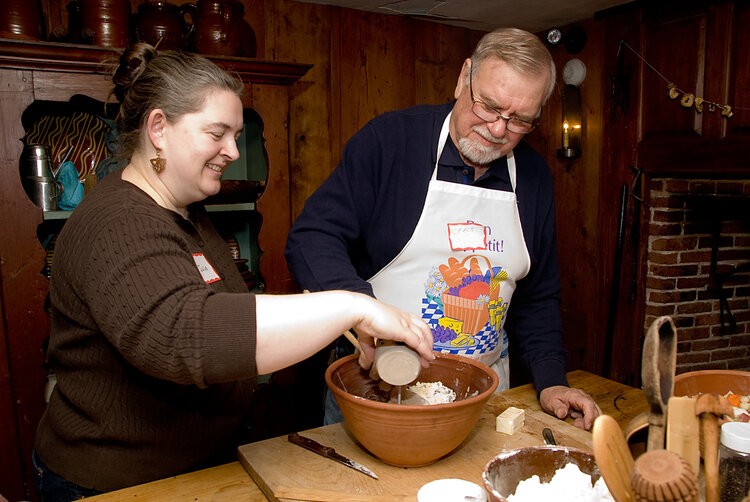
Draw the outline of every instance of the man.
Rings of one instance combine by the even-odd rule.
[[[454,93],[455,101],[442,106],[420,106],[385,114],[371,121],[348,142],[338,168],[309,199],[290,233],[285,254],[293,276],[300,286],[311,291],[337,288],[363,292],[420,315],[432,328],[437,351],[465,354],[491,365],[500,376],[500,389],[508,388],[509,374],[508,356],[509,332],[533,378],[543,410],[560,418],[573,417],[577,426],[590,429],[599,410],[592,398],[580,390],[569,388],[565,376],[567,357],[562,345],[556,248],[553,182],[547,163],[522,140],[533,128],[555,85],[555,66],[548,51],[535,35],[511,27],[489,33],[481,39],[471,58],[464,61]],[[326,409],[326,423],[338,420],[328,402]]]

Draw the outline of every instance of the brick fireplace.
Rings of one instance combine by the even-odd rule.
[[[670,315],[677,326],[678,343],[677,373],[705,369],[727,369],[750,370],[750,180],[653,178],[648,181],[648,248],[645,315],[645,329],[659,316]]]

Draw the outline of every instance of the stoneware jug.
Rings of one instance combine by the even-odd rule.
[[[135,33],[137,40],[146,42],[154,46],[158,43],[158,50],[175,50],[188,48],[191,36],[194,30],[194,22],[196,11],[194,4],[183,4],[179,6],[169,3],[163,0],[145,0],[138,8],[138,12],[135,23]]]
[[[41,3],[39,0],[5,0],[3,9],[5,10],[4,15],[0,15],[0,37],[31,40],[38,40],[42,38],[43,32],[43,21]]]
[[[241,35],[244,6],[237,0],[197,0],[197,14],[195,30],[195,50],[200,53],[209,55],[240,56],[242,51],[242,40]]]
[[[129,24],[131,11],[129,0],[81,0],[81,10],[84,40],[89,43],[102,46],[119,48],[126,47],[129,41]]]

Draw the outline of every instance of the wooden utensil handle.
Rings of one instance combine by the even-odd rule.
[[[313,440],[300,435],[297,433],[290,433],[288,436],[288,440],[293,443],[303,447],[316,453],[320,454],[324,456],[329,456],[335,451],[334,448],[325,446],[320,444]]]
[[[705,502],[719,502],[720,489],[718,475],[718,458],[719,426],[717,417],[711,414],[705,414],[701,418],[704,441],[704,460],[706,489]]]

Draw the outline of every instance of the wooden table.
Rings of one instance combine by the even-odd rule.
[[[501,450],[543,444],[541,429],[549,426],[555,433],[558,444],[591,450],[591,434],[542,412],[532,385],[526,385],[496,394],[490,399],[482,416],[467,440],[447,457],[430,466],[406,469],[386,465],[357,446],[342,423],[304,431],[305,435],[329,446],[374,470],[381,477],[378,481],[289,443],[284,436],[246,445],[240,448],[240,461],[113,492],[90,499],[98,502],[167,500],[264,502],[268,500],[415,501],[418,488],[428,481],[448,477],[457,477],[481,484],[482,467]],[[568,374],[570,384],[588,391],[605,413],[613,417],[624,429],[632,418],[648,409],[642,391],[583,371],[575,371]],[[509,406],[515,406],[526,410],[525,426],[511,436],[495,432],[495,417]]]

